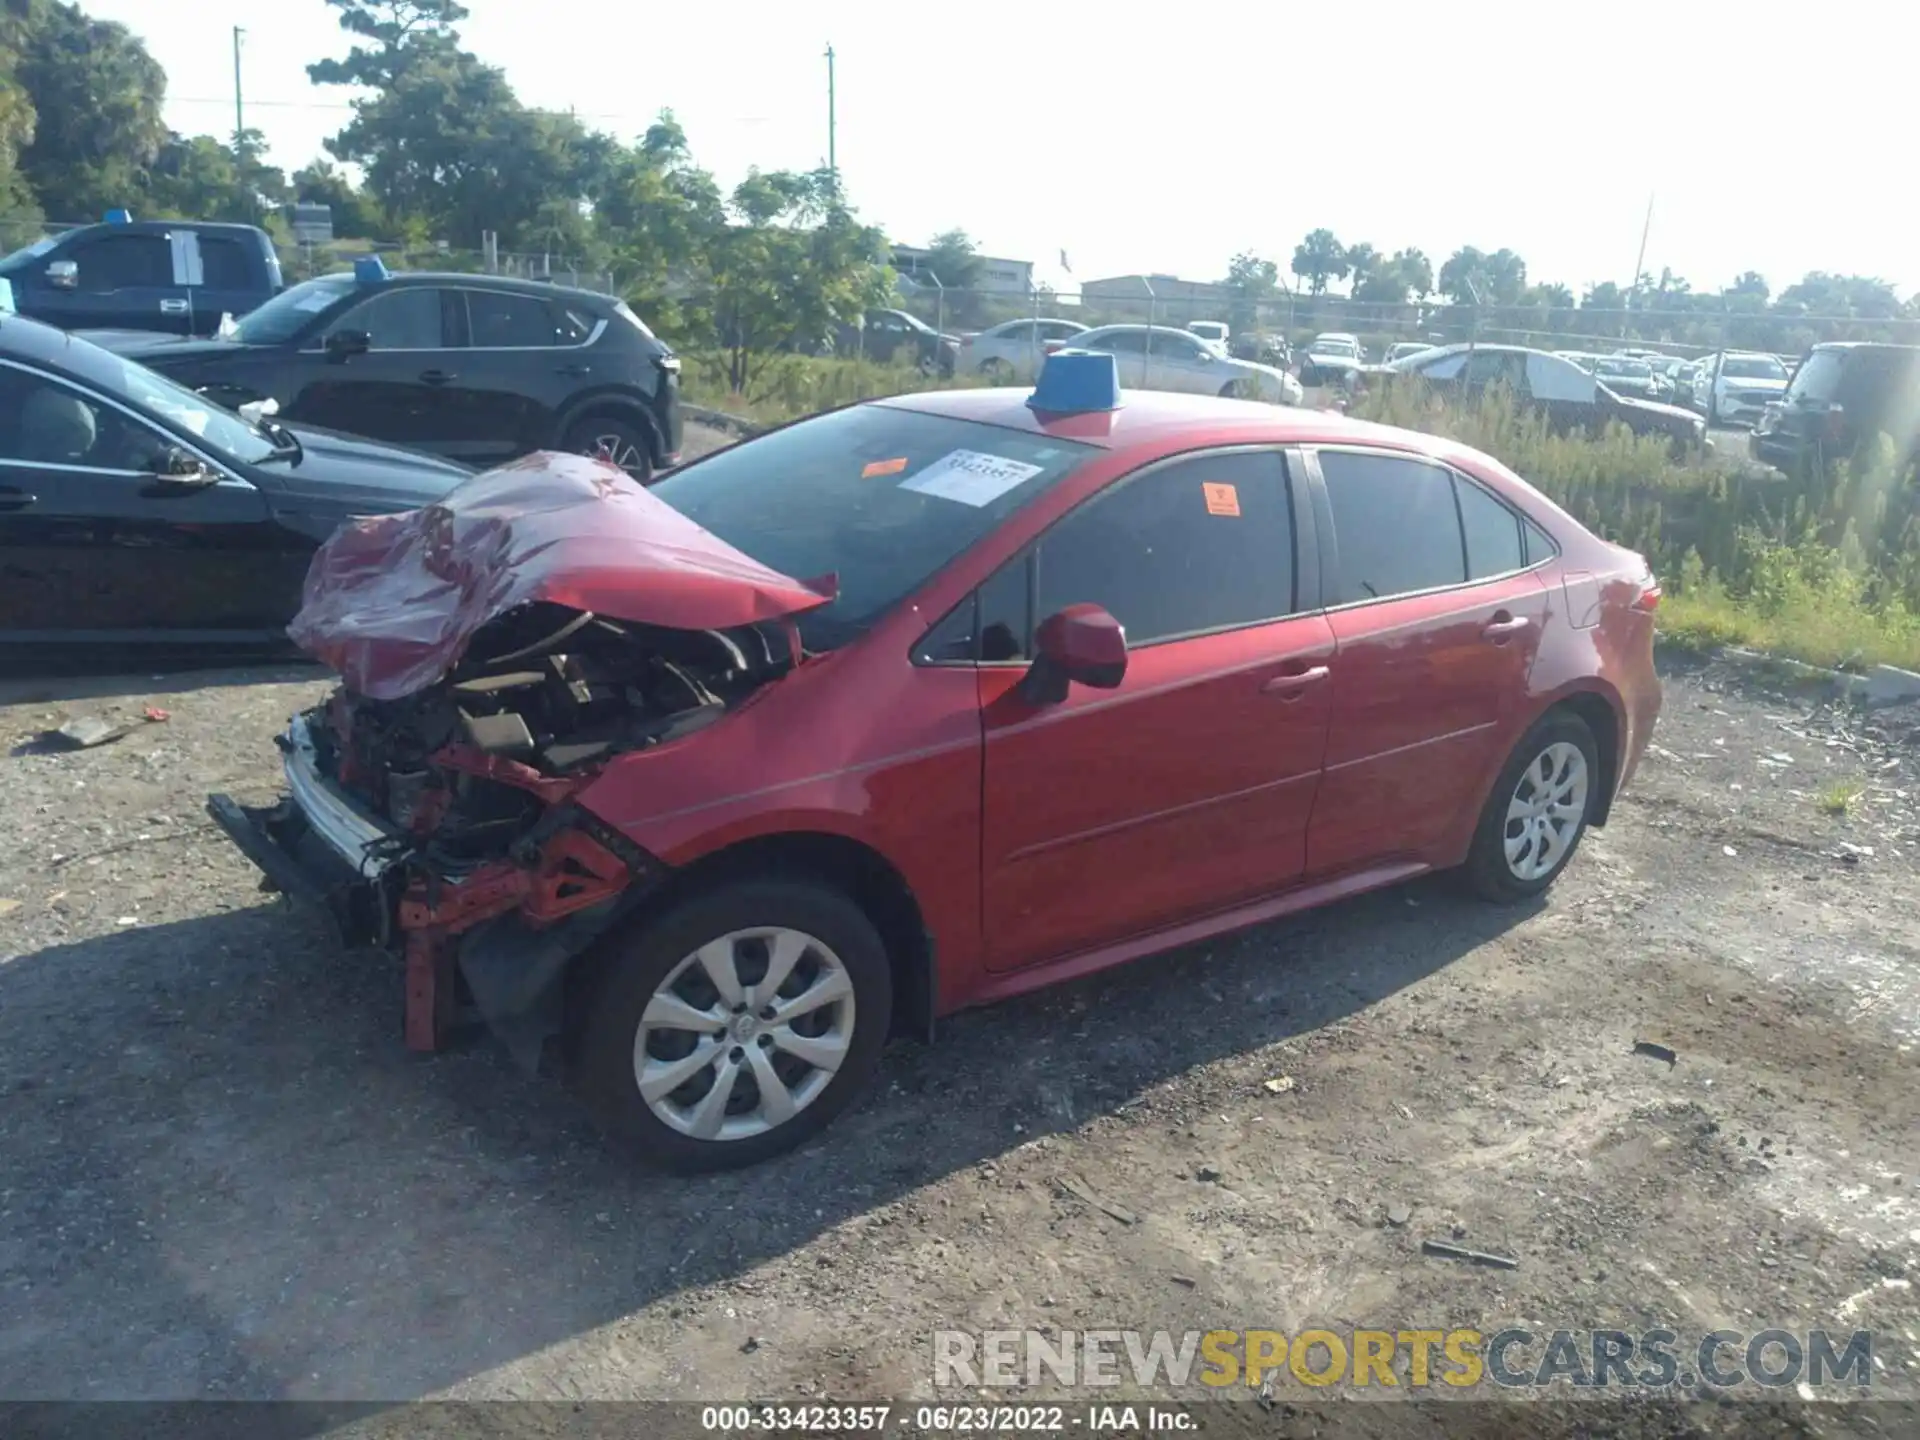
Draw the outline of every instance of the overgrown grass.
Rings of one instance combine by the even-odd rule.
[[[1857,780],[1842,780],[1834,783],[1821,792],[1818,798],[1818,807],[1823,814],[1839,817],[1848,815],[1854,803],[1865,792],[1865,783]]]
[[[983,383],[970,378],[942,379],[927,376],[908,364],[887,365],[866,360],[777,354],[759,359],[745,394],[729,389],[726,357],[711,353],[682,354],[682,396],[688,403],[722,411],[759,424],[777,424],[858,401],[925,390],[965,387]]]
[[[1792,478],[1723,456],[1676,459],[1660,439],[1637,437],[1616,425],[1600,436],[1554,435],[1542,419],[1498,393],[1470,406],[1446,403],[1424,387],[1397,384],[1364,397],[1352,410],[1356,416],[1456,438],[1501,460],[1598,533],[1648,555],[1663,579],[1660,629],[1667,638],[1702,646],[1740,644],[1824,666],[1887,663],[1920,669],[1920,507],[1911,466],[1896,461],[1894,447],[1886,441],[1824,474]]]

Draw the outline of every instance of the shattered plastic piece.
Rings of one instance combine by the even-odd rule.
[[[374,700],[397,699],[425,688],[453,669],[476,630],[510,610],[539,601],[635,623],[690,630],[725,629],[788,617],[831,603],[838,591],[833,577],[803,583],[768,568],[724,542],[627,478],[589,457],[540,452],[466,480],[442,500],[419,510],[359,519],[342,527],[316,551],[289,635],[306,652],[338,672],[351,690]]]
[[[43,738],[47,743],[61,748],[72,749],[94,748],[122,738],[130,731],[126,725],[114,726],[96,716],[84,716],[73,720],[55,730],[44,732]]]
[[[170,720],[170,712],[165,709],[154,706],[147,706],[144,710],[144,718],[150,723],[163,723]]]
[[[1266,1079],[1263,1083],[1264,1088],[1273,1093],[1279,1094],[1288,1092],[1294,1089],[1296,1083],[1294,1077],[1286,1075]]]

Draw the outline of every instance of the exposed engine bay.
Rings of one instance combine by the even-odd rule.
[[[709,631],[678,630],[604,618],[544,602],[518,608],[481,629],[454,670],[426,690],[395,700],[373,700],[342,689],[308,717],[321,769],[361,803],[416,839],[415,857],[453,872],[504,853],[557,800],[612,756],[664,743],[703,728],[795,664],[798,651],[787,627],[773,623]]]

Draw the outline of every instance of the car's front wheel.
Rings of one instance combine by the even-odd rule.
[[[871,922],[848,898],[820,884],[769,880],[732,883],[688,900],[650,925],[611,958],[582,1034],[578,1076],[588,1099],[608,1129],[650,1163],[681,1172],[727,1169],[756,1163],[796,1147],[829,1123],[871,1079],[886,1041],[892,1005],[891,976],[883,943]]]
[[[1589,725],[1570,711],[1556,710],[1543,717],[1519,742],[1492,788],[1476,828],[1465,869],[1466,879],[1482,897],[1497,902],[1512,902],[1538,895],[1549,887],[1569,862],[1586,829],[1599,785],[1598,747]]]
[[[617,466],[639,483],[645,485],[652,475],[651,438],[640,426],[625,420],[608,417],[589,417],[571,426],[563,445],[566,450],[604,460]]]

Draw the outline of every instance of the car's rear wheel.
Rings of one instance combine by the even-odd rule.
[[[642,427],[632,422],[612,417],[589,417],[573,424],[563,444],[565,449],[613,463],[641,484],[647,483],[652,473],[651,438]]]
[[[1004,386],[1013,383],[1014,373],[1011,365],[1006,361],[998,357],[992,357],[983,361],[979,367],[979,374],[992,386]]]
[[[1252,398],[1252,391],[1248,382],[1242,379],[1235,379],[1225,383],[1219,392],[1220,396],[1224,398]]]
[[[1597,744],[1588,724],[1570,711],[1556,710],[1543,717],[1515,747],[1486,801],[1471,844],[1464,874],[1476,892],[1490,901],[1509,903],[1538,895],[1550,886],[1573,856],[1586,829],[1598,791],[1600,773]]]
[[[872,1078],[886,1040],[892,1003],[891,976],[883,944],[870,920],[850,900],[825,886],[785,880],[736,882],[692,898],[647,927],[611,960],[584,1027],[577,1074],[585,1094],[605,1126],[647,1162],[680,1172],[727,1169],[756,1163],[796,1147],[828,1124]]]

